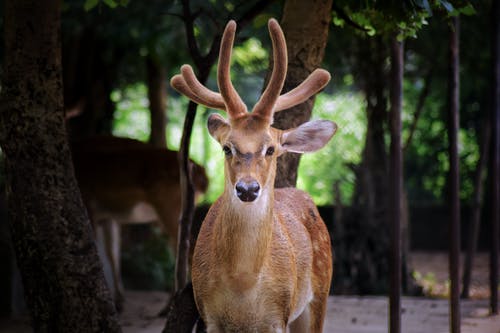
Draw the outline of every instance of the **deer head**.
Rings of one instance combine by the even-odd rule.
[[[175,75],[171,80],[171,86],[195,102],[211,108],[227,111],[228,120],[217,114],[212,114],[208,120],[208,132],[221,144],[225,155],[225,195],[232,195],[245,203],[256,202],[259,198],[265,196],[271,199],[275,176],[277,157],[286,152],[302,153],[316,151],[325,145],[336,131],[335,123],[324,120],[310,121],[294,129],[280,130],[272,127],[274,113],[290,108],[305,101],[324,87],[330,79],[330,74],[322,69],[316,69],[297,87],[285,94],[280,95],[287,72],[287,50],[284,35],[277,21],[271,18],[268,24],[273,47],[273,55],[274,65],[271,77],[265,90],[251,112],[248,112],[246,106],[233,86],[230,77],[230,65],[232,48],[237,24],[232,20],[226,26],[221,42],[217,76],[220,93],[209,90],[198,81],[190,65],[181,66],[181,74]]]

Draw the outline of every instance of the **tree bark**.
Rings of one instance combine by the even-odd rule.
[[[481,218],[481,213],[483,198],[485,174],[487,169],[489,149],[489,143],[491,135],[490,119],[488,117],[483,120],[483,130],[481,134],[480,145],[480,153],[474,177],[474,188],[472,201],[471,214],[469,225],[467,244],[467,249],[465,257],[462,281],[463,285],[461,297],[467,299],[469,298],[472,269],[479,235]]]
[[[147,81],[149,106],[151,117],[151,131],[149,141],[152,144],[157,147],[163,148],[167,147],[166,140],[166,75],[165,70],[157,60],[153,56],[149,55],[146,60],[147,74]]]
[[[9,210],[9,219],[13,242],[24,286],[26,302],[31,313],[33,330],[37,332],[116,332],[120,330],[113,302],[104,280],[104,276],[92,235],[90,224],[80,196],[74,174],[64,126],[60,34],[60,0],[13,0],[5,2],[5,58],[0,111],[0,142],[6,158],[6,182]]]
[[[451,281],[450,288],[450,332],[455,333],[460,332],[460,275],[459,277],[460,265],[459,259],[460,251],[460,224],[459,173],[458,139],[459,123],[459,28],[459,18],[453,16],[451,24],[449,42],[449,67],[448,90],[448,126],[449,160],[450,164],[449,177],[449,195],[448,199],[450,219],[449,224],[449,276]]]
[[[491,123],[492,129],[491,156],[490,160],[491,198],[491,227],[490,232],[491,238],[490,251],[490,311],[493,315],[498,314],[498,294],[499,274],[498,263],[499,265],[500,231],[500,135],[500,24],[498,18],[500,15],[500,2],[494,0],[491,13],[492,25],[492,52],[493,56],[492,71],[492,88],[491,92],[492,96]]]
[[[388,293],[389,279],[389,255],[390,251],[389,216],[388,204],[389,182],[388,148],[384,138],[388,127],[388,84],[389,80],[387,71],[388,43],[380,36],[368,38],[362,38],[357,41],[355,55],[355,77],[365,96],[367,119],[367,129],[364,149],[362,153],[362,160],[360,164],[354,167],[356,178],[355,190],[352,203],[353,209],[345,215],[344,234],[341,240],[334,235],[334,244],[336,244],[337,260],[337,290],[353,293]]]
[[[390,167],[389,171],[390,193],[390,219],[391,241],[391,266],[390,293],[390,333],[401,333],[401,300],[402,270],[402,253],[401,230],[402,206],[402,158],[401,135],[401,121],[403,90],[403,69],[404,65],[403,54],[403,43],[398,41],[394,35],[391,39],[391,83],[390,96],[391,100],[390,129],[390,135],[391,139],[390,148]]]
[[[288,71],[282,93],[289,91],[304,81],[311,72],[320,66],[323,59],[328,36],[331,17],[332,0],[315,0],[311,1],[293,0],[287,0],[284,6],[281,24],[288,45]],[[273,127],[283,129],[289,129],[300,125],[310,119],[314,103],[314,96],[307,101],[290,109],[275,114]],[[300,154],[289,153],[279,156],[275,183],[275,187],[295,187],[297,179],[297,171],[300,159]],[[270,69],[266,82],[268,82],[270,75]],[[272,59],[269,67],[272,68]]]
[[[80,35],[69,38],[63,45],[63,76],[65,109],[73,113],[67,124],[70,138],[76,140],[99,134],[110,134],[112,129],[113,116],[115,109],[115,104],[110,97],[113,90],[118,64],[123,53],[118,50],[110,49],[107,43],[99,39],[95,32],[90,28],[86,28]]]

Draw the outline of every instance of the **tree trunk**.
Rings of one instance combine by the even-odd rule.
[[[449,276],[451,281],[450,288],[450,332],[455,333],[460,332],[460,274],[459,276],[460,266],[459,258],[460,254],[460,224],[459,173],[458,139],[459,123],[459,48],[459,17],[453,17],[451,23],[449,45],[449,67],[448,90],[448,127],[449,161],[450,165],[449,174],[449,191],[448,195],[449,213]]]
[[[387,109],[388,101],[387,52],[388,46],[381,36],[369,38],[363,38],[358,41],[355,56],[355,76],[364,93],[366,101],[367,123],[367,129],[364,149],[361,163],[355,167],[356,182],[352,208],[344,218],[344,236],[340,239],[334,235],[335,252],[340,253],[337,257],[337,273],[336,282],[338,290],[355,293],[387,293],[389,284],[389,255],[390,245],[388,199],[389,190],[388,157],[387,146],[385,142],[388,114]]]
[[[483,126],[480,126],[484,129],[481,134],[480,145],[480,151],[479,160],[476,167],[474,178],[474,187],[471,211],[467,241],[467,250],[465,256],[463,275],[463,287],[461,297],[468,299],[470,291],[470,285],[472,274],[472,269],[474,261],[474,257],[476,252],[480,228],[481,213],[483,198],[485,174],[487,169],[489,149],[489,143],[491,135],[491,127],[487,126],[492,122],[488,117],[483,119]]]
[[[63,76],[65,109],[72,113],[68,122],[68,131],[71,139],[80,139],[99,134],[110,134],[112,129],[113,116],[115,109],[115,104],[110,98],[114,85],[117,67],[122,53],[117,50],[109,50],[109,46],[97,37],[95,32],[90,29],[86,29],[78,36],[73,36],[63,44]]]
[[[498,294],[499,274],[498,263],[499,265],[500,231],[500,135],[500,24],[498,18],[500,15],[500,1],[493,1],[491,14],[493,34],[492,35],[492,52],[493,56],[492,71],[492,88],[491,92],[492,96],[491,123],[492,128],[491,155],[490,161],[491,197],[491,223],[490,236],[491,234],[490,249],[490,311],[493,315],[498,314]]]
[[[281,26],[286,38],[288,49],[288,71],[283,90],[284,93],[294,88],[307,78],[312,71],[319,67],[323,59],[330,25],[332,0],[315,0],[311,1],[293,0],[287,0],[284,6]],[[314,103],[314,96],[307,101],[288,110],[275,114],[273,127],[282,129],[294,128],[310,119]],[[297,179],[297,171],[301,155],[290,153],[279,156],[275,183],[275,187],[295,187]],[[270,70],[266,81],[267,83],[270,76]],[[272,60],[270,66],[272,67]]]
[[[401,333],[401,309],[402,259],[401,224],[402,213],[402,158],[401,135],[401,120],[403,93],[403,69],[404,65],[403,54],[403,43],[398,41],[394,35],[391,39],[391,79],[390,96],[391,100],[390,123],[390,138],[391,136],[390,151],[389,186],[390,204],[391,256],[391,261],[390,298],[389,302],[390,314],[390,333]]]
[[[60,33],[60,0],[13,0],[6,1],[4,27],[6,44],[0,122],[1,127],[0,142],[6,158],[6,182],[9,210],[9,219],[13,242],[24,286],[26,302],[31,313],[33,329],[37,332],[115,332],[120,330],[111,296],[107,288],[90,227],[74,176],[64,125],[63,108]]]
[[[151,131],[149,140],[154,146],[162,148],[167,146],[166,142],[166,75],[165,70],[154,57],[150,55],[146,58],[147,76],[147,81],[149,106],[151,117]]]

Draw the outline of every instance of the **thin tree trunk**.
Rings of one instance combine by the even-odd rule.
[[[492,145],[490,162],[491,182],[491,229],[490,233],[491,237],[490,272],[490,310],[492,314],[498,314],[498,295],[499,273],[498,264],[499,266],[500,228],[500,138],[500,25],[499,21],[500,13],[500,1],[493,1],[493,7],[491,14],[493,29],[492,37],[493,59],[492,103]]]
[[[459,126],[459,22],[459,18],[455,16],[452,20],[449,45],[449,60],[450,66],[449,71],[448,94],[448,129],[449,151],[450,168],[449,173],[449,211],[450,215],[449,226],[449,235],[450,239],[449,254],[449,274],[451,282],[450,291],[450,324],[452,333],[460,333],[460,283],[459,279],[460,263],[459,259],[460,251],[460,221],[459,178],[458,134]]]
[[[284,93],[296,87],[314,70],[319,67],[323,59],[330,25],[332,0],[314,0],[310,1],[296,0],[287,0],[284,6],[281,26],[286,38],[288,50],[288,71],[284,85],[283,92]],[[284,129],[296,127],[310,119],[314,103],[314,96],[307,101],[288,110],[278,113],[274,117],[274,127]],[[300,154],[289,154],[279,156],[275,183],[275,187],[295,187],[297,179],[297,171],[300,159]],[[269,71],[266,83],[270,76],[271,71]]]
[[[432,64],[424,78],[424,85],[418,99],[414,114],[413,120],[410,127],[408,136],[403,147],[403,150],[406,150],[412,142],[413,136],[417,127],[418,121],[422,112],[424,108],[426,99],[429,94],[433,76],[433,69]]]
[[[149,141],[152,144],[157,147],[163,148],[167,146],[166,141],[166,75],[165,70],[151,55],[146,58],[148,95],[151,120],[151,131]]]
[[[391,87],[390,91],[391,105],[390,134],[391,138],[390,151],[390,167],[389,171],[390,191],[390,202],[391,258],[390,301],[390,333],[399,333],[401,330],[401,293],[402,271],[401,267],[402,263],[401,221],[402,195],[402,158],[401,135],[401,124],[402,102],[403,93],[402,89],[403,81],[403,46],[402,42],[398,42],[395,35],[391,41]]]
[[[89,222],[75,179],[64,126],[63,107],[60,33],[60,0],[12,0],[5,3],[5,58],[0,111],[0,142],[6,158],[7,191],[9,210],[9,219],[14,247],[24,286],[25,298],[31,314],[33,330],[37,332],[116,332],[120,330],[113,302],[105,282],[102,267],[98,257]]]
[[[484,129],[482,132],[480,147],[480,154],[476,169],[474,180],[474,189],[471,216],[469,223],[469,228],[467,244],[467,250],[465,258],[463,276],[463,286],[461,298],[470,298],[470,285],[472,273],[472,269],[480,230],[481,213],[483,198],[485,175],[487,168],[489,149],[489,144],[491,133],[490,120],[486,117],[483,121],[484,126],[480,127]]]

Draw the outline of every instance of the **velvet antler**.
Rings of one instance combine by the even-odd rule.
[[[284,34],[278,23],[275,19],[269,19],[268,26],[273,46],[273,70],[268,85],[253,110],[254,114],[271,121],[274,112],[278,112],[292,107],[305,101],[325,87],[330,79],[330,75],[326,70],[316,69],[298,86],[285,94],[280,95],[286,77],[287,67],[287,49]],[[247,114],[247,108],[232,84],[230,76],[230,66],[232,50],[236,28],[236,22],[232,20],[226,25],[221,42],[218,67],[217,78],[220,93],[215,92],[202,85],[196,77],[191,65],[182,65],[180,74],[175,75],[171,80],[172,87],[196,103],[212,108],[226,111],[231,119],[239,118]]]

